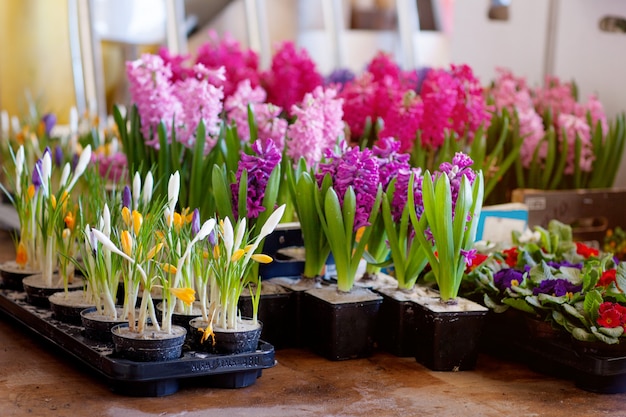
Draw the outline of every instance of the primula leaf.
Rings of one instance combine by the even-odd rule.
[[[574,338],[578,340],[583,341],[590,342],[597,341],[597,338],[592,334],[581,328],[574,328],[571,333]]]
[[[601,327],[598,328],[598,332],[599,332],[613,338],[617,338],[621,336],[624,332],[624,328],[622,326],[618,326],[613,328]]]
[[[560,305],[564,303],[568,300],[567,296],[554,296],[547,294],[542,293],[537,295],[537,298],[543,307],[547,304],[555,304]]]
[[[507,310],[511,306],[504,304],[500,304],[493,300],[486,294],[484,294],[483,300],[486,307],[490,308],[492,310],[497,313],[501,313]]]
[[[598,330],[592,327],[591,330],[592,334],[598,339],[603,342],[607,344],[615,344],[619,343],[618,336],[614,336],[608,335],[603,331]],[[600,329],[604,329],[608,330],[610,329],[602,328]],[[620,327],[622,330],[622,333],[624,329]]]
[[[576,308],[570,304],[566,303],[564,303],[563,305],[562,303],[563,310],[568,314],[578,319],[585,324],[589,324],[585,316]]]
[[[536,313],[535,309],[524,300],[522,299],[506,298],[501,301],[505,304],[508,305],[513,308],[532,314]]]
[[[588,315],[591,322],[595,322],[598,317],[598,309],[603,300],[602,296],[598,290],[592,290],[585,295],[583,306],[585,313]]]
[[[626,293],[626,263],[622,262],[617,266],[616,271],[616,280],[615,282],[618,288],[622,293]]]

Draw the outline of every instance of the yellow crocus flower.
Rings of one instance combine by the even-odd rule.
[[[16,252],[16,262],[19,266],[24,267],[26,264],[28,260],[28,256],[26,247],[24,243],[20,242],[18,245]]]
[[[156,245],[152,247],[149,251],[147,255],[147,258],[148,260],[153,259],[156,254],[159,253],[163,246],[164,245],[163,242],[161,242]]]
[[[273,261],[273,258],[265,254],[253,254],[251,257],[251,259],[259,263],[265,264],[269,263]]]
[[[170,288],[169,290],[174,296],[182,301],[187,305],[191,305],[195,300],[195,289],[186,287],[184,288]]]
[[[56,197],[53,195],[51,195],[50,198],[51,205],[53,209],[56,209],[57,204]]]
[[[245,250],[243,249],[238,249],[232,254],[231,261],[232,262],[236,262],[240,259],[241,259],[244,254],[245,254]]]
[[[129,231],[127,230],[123,230],[120,237],[123,251],[129,256],[132,256],[133,243],[132,238]]]
[[[165,264],[162,264],[163,271],[170,274],[176,274],[177,270],[177,268],[173,265],[168,263],[164,263]]]
[[[136,211],[138,210],[133,210],[132,215],[132,219],[133,229],[136,237],[139,233],[139,231],[141,226],[143,222],[143,217],[140,212]]]
[[[75,225],[76,221],[75,217],[72,212],[68,212],[64,219],[65,224],[67,228],[71,229],[69,230],[74,230]]]
[[[130,211],[128,207],[124,206],[121,213],[122,214],[122,218],[127,227],[130,227],[131,225],[131,215]]]

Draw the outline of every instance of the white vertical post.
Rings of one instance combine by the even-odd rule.
[[[329,36],[329,48],[331,49],[333,60],[333,68],[341,68],[346,66],[345,49],[343,42],[343,13],[342,0],[322,0],[322,5],[324,25],[325,29]]]
[[[86,99],[82,57],[80,41],[80,29],[77,0],[68,0],[68,11],[69,33],[70,49],[72,68],[73,80],[75,95],[76,106],[79,112],[83,112],[87,109]]]
[[[247,28],[249,47],[257,52],[260,57],[260,64],[261,68],[265,68],[269,67],[270,59],[270,52],[269,37],[267,23],[267,18],[265,4],[265,0],[245,0],[245,5]]]
[[[166,32],[167,46],[171,53],[178,54],[185,54],[187,51],[187,37],[185,23],[185,13],[184,0],[165,0],[166,18]]]
[[[417,36],[420,29],[419,22],[419,18],[416,0],[396,0],[396,6],[398,21],[398,28],[402,52],[402,65],[403,69],[408,70],[416,68],[419,62],[419,57],[414,36]]]

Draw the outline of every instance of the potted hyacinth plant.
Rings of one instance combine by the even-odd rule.
[[[432,274],[439,290],[438,297],[425,297],[415,303],[418,308],[418,327],[420,334],[416,359],[433,370],[461,370],[474,368],[476,362],[478,342],[482,328],[482,323],[487,311],[485,307],[458,296],[461,282],[467,265],[475,255],[474,240],[483,201],[483,182],[482,171],[474,172],[471,167],[473,161],[464,153],[456,153],[451,163],[442,163],[439,171],[431,175],[427,170],[424,174],[422,184],[423,211],[420,217],[418,211],[410,210],[409,214],[416,238],[426,253]],[[409,184],[408,205],[414,205],[413,179]]]
[[[366,288],[354,286],[363,254],[371,232],[370,225],[374,223],[378,215],[382,191],[379,181],[377,162],[369,149],[361,150],[355,147],[338,154],[329,150],[325,161],[319,164],[319,171],[316,178],[317,188],[314,199],[320,223],[328,241],[336,266],[337,284],[307,290],[304,295],[304,327],[309,333],[311,347],[320,354],[332,360],[338,360],[368,356],[373,350],[373,335],[376,315],[383,297]]]
[[[262,325],[258,318],[258,310],[261,288],[261,281],[258,274],[251,274],[254,263],[270,263],[272,258],[256,251],[264,238],[274,231],[285,211],[285,206],[281,205],[271,213],[265,222],[256,224],[259,229],[253,233],[248,227],[247,219],[243,216],[234,226],[228,216],[220,221],[213,237],[215,243],[212,249],[212,257],[208,281],[210,291],[200,290],[201,294],[208,294],[208,310],[203,309],[203,316],[190,320],[190,326],[196,334],[198,346],[220,353],[242,353],[256,350],[261,333]],[[239,300],[245,289],[250,290],[252,301],[252,318],[241,317],[239,310]]]

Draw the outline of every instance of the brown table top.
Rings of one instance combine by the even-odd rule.
[[[290,349],[276,351],[277,366],[265,371],[253,386],[236,390],[216,389],[184,384],[176,394],[158,398],[133,398],[112,392],[102,378],[88,370],[79,362],[25,329],[6,315],[0,313],[0,416],[126,416],[130,417],[169,416],[269,416],[275,417],[288,416],[521,416],[625,416],[626,394],[606,395],[595,394],[578,389],[571,381],[546,376],[532,371],[527,366],[481,354],[475,371],[453,372],[433,372],[420,365],[412,358],[400,358],[384,353],[377,353],[370,358],[337,362],[329,361],[306,350]],[[10,242],[4,233],[0,236],[0,261],[12,257]]]

